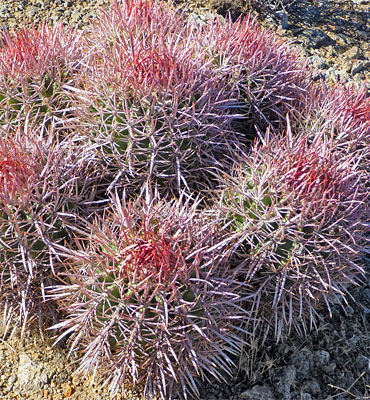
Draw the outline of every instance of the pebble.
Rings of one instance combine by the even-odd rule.
[[[75,387],[80,385],[80,378],[76,376],[75,375],[72,379],[72,383],[74,387],[75,385]]]
[[[323,366],[328,364],[330,360],[330,353],[324,350],[320,350],[316,352],[315,351],[315,356],[316,362],[318,366]]]
[[[291,387],[295,381],[297,373],[295,366],[290,365],[290,366],[278,368],[273,379],[273,383],[275,391],[279,396],[279,400],[291,400]]]
[[[326,59],[322,57],[315,55],[316,56],[309,57],[309,61],[312,66],[317,69],[327,69],[328,67],[328,65]]]
[[[333,362],[328,365],[323,366],[323,370],[326,374],[330,375],[334,375],[336,371],[337,367],[335,362]]]
[[[321,390],[320,385],[316,379],[312,379],[308,381],[306,386],[305,387],[305,391],[311,393],[314,397],[318,396]]]
[[[364,64],[363,62],[359,62],[355,64],[354,64],[350,71],[353,76],[360,72],[364,69]]]
[[[288,15],[285,11],[281,10],[282,11],[278,11],[276,14],[281,21],[281,28],[284,30],[288,29],[288,19],[289,21]]]
[[[71,396],[72,394],[72,387],[67,383],[63,384],[62,385],[63,393],[64,397],[68,397],[67,398]]]
[[[345,52],[344,53],[343,55],[347,58],[350,59],[358,59],[360,57],[361,53],[359,48],[357,47],[359,46],[353,46]]]
[[[368,374],[370,374],[370,358],[361,354],[356,357],[356,365],[359,370]]]
[[[273,393],[272,388],[268,385],[264,384],[266,385],[256,385],[244,392],[239,395],[240,399],[251,400],[277,400]]]
[[[329,35],[327,35],[323,30],[319,29],[310,28],[310,29],[305,30],[303,35],[307,38],[306,43],[307,47],[311,48],[316,49],[332,44],[333,42]]]

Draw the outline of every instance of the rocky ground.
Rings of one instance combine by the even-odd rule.
[[[370,399],[370,260],[363,259],[369,272],[368,279],[362,286],[353,288],[347,305],[334,305],[330,316],[328,312],[322,314],[316,329],[303,338],[294,335],[279,345],[268,343],[261,347],[258,342],[253,344],[254,349],[240,361],[240,368],[233,379],[221,384],[216,382],[202,387],[202,399],[257,400],[333,400]],[[263,26],[275,28],[279,35],[288,39],[316,70],[316,79],[324,79],[330,84],[342,80],[370,87],[370,1],[366,0],[263,0],[192,0],[191,2],[177,1],[188,11],[196,11],[201,19],[206,20],[212,10],[224,15],[230,12],[233,18],[247,12],[252,12]],[[60,399],[103,400],[112,398],[109,392],[97,381],[90,386],[90,377],[83,378],[76,374],[76,353],[67,362],[67,350],[62,346],[52,347],[52,337],[42,338],[36,326],[22,341],[17,331],[0,336],[0,400],[15,399]],[[12,30],[25,25],[38,24],[44,20],[52,24],[59,20],[69,24],[83,25],[96,15],[100,6],[108,6],[111,0],[0,0],[0,25]],[[140,399],[140,393],[118,393],[117,399]]]

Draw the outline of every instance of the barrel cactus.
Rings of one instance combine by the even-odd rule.
[[[0,308],[5,314],[5,320],[22,323],[24,327],[33,320],[38,317],[41,324],[47,321],[53,321],[55,316],[51,314],[53,307],[45,304],[45,287],[55,283],[62,268],[61,257],[57,250],[59,246],[66,247],[69,241],[71,230],[78,229],[76,223],[76,215],[90,214],[89,207],[83,205],[94,192],[95,180],[91,177],[83,177],[89,169],[73,166],[69,155],[59,146],[52,146],[43,140],[36,141],[37,132],[32,132],[29,136],[21,129],[14,131],[9,127],[0,134],[0,245],[1,249],[0,262]]]
[[[67,118],[72,118],[67,86],[71,84],[71,76],[77,72],[79,63],[83,61],[83,57],[78,45],[79,36],[73,29],[64,29],[62,25],[58,24],[53,28],[49,28],[46,24],[42,24],[38,29],[24,29],[12,35],[4,29],[0,37],[0,83],[0,124],[5,125],[11,125],[16,128],[20,123],[21,126],[32,125],[48,127],[52,124],[56,126],[63,126]]]
[[[370,103],[367,92],[368,92],[366,85],[362,86],[359,90],[350,85],[345,86],[339,83],[332,88],[327,88],[324,84],[319,86],[312,92],[311,101],[307,103],[304,111],[304,115],[292,122],[297,130],[305,129],[311,138],[320,135],[329,139],[333,142],[337,150],[341,152],[344,157],[351,157],[353,164],[366,171],[370,172],[369,168],[370,162]]]
[[[243,279],[255,288],[255,296],[251,306],[258,320],[262,319],[275,329],[275,338],[280,339],[282,333],[293,326],[300,332],[315,323],[317,312],[323,305],[329,308],[332,298],[345,299],[348,284],[360,281],[364,273],[361,264],[361,253],[368,243],[368,231],[369,210],[366,204],[368,196],[364,172],[353,168],[350,158],[344,159],[341,153],[337,153],[329,141],[324,141],[319,137],[310,142],[304,134],[293,136],[290,130],[285,137],[270,136],[261,146],[256,145],[248,158],[237,167],[234,174],[225,179],[224,187],[220,200],[219,211],[230,227],[229,238],[235,250],[230,263],[248,265],[249,271]]]
[[[233,105],[228,110],[236,117],[233,121],[233,128],[244,135],[248,142],[252,142],[259,135],[264,135],[266,128],[279,132],[286,128],[287,115],[299,115],[306,106],[311,103],[311,92],[313,87],[312,72],[303,60],[293,50],[288,43],[281,40],[273,30],[264,30],[251,16],[241,17],[234,22],[228,17],[225,22],[218,17],[211,20],[204,26],[197,44],[214,68],[219,69],[229,77],[229,84],[237,99],[237,106]]]
[[[65,320],[53,327],[62,330],[60,339],[67,335],[72,351],[83,348],[80,369],[85,371],[97,369],[110,385],[113,394],[122,384],[142,385],[147,399],[157,395],[167,398],[179,389],[186,393],[198,394],[197,380],[209,374],[220,380],[224,373],[231,373],[233,365],[232,355],[239,355],[242,347],[242,323],[248,313],[241,308],[241,303],[247,291],[246,286],[235,279],[237,272],[225,267],[221,243],[217,243],[217,232],[212,225],[195,213],[195,208],[174,203],[162,203],[158,200],[148,203],[143,202],[116,204],[110,215],[88,227],[90,232],[86,237],[79,235],[80,250],[70,254],[67,278],[72,285],[52,288],[49,295],[59,303],[61,311],[66,315]],[[214,250],[210,251],[211,247],[219,248],[219,255]]]
[[[226,104],[231,108],[235,102],[234,95],[225,83],[226,75],[212,69],[205,60],[203,52],[197,50],[193,43],[197,38],[196,32],[178,12],[157,2],[134,0],[120,4],[114,3],[110,12],[106,12],[92,25],[83,41],[89,61],[81,73],[79,90],[75,92],[75,108],[80,122],[88,129],[91,140],[102,152],[102,156],[115,155],[111,162],[113,167],[118,166],[121,182],[126,182],[131,190],[141,190],[149,180],[163,191],[178,195],[184,189],[191,193],[211,186],[217,171],[231,166],[232,151],[238,152],[241,144],[238,134],[231,127],[232,114],[224,110]]]

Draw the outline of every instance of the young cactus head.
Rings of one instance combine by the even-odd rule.
[[[71,256],[68,278],[72,283],[69,287],[61,286],[51,291],[51,297],[57,300],[66,315],[65,320],[54,327],[63,330],[60,339],[68,334],[72,352],[77,347],[84,349],[80,369],[85,370],[97,370],[114,391],[123,384],[143,385],[146,397],[150,399],[157,395],[167,398],[179,388],[185,393],[198,394],[197,380],[210,374],[219,379],[231,371],[233,364],[231,356],[239,353],[243,342],[238,333],[241,323],[247,314],[240,306],[245,285],[236,282],[233,271],[222,267],[223,256],[207,250],[217,245],[217,231],[200,216],[194,214],[195,210],[177,203],[165,204],[156,202],[149,205],[144,203],[116,205],[112,214],[90,226],[91,234],[83,240],[85,245]]]
[[[0,132],[5,136],[0,136],[0,305],[1,311],[6,314],[5,318],[24,325],[36,317],[43,323],[51,319],[53,306],[44,304],[45,298],[44,287],[54,284],[62,268],[61,259],[55,250],[60,246],[67,247],[69,240],[69,230],[75,228],[76,214],[87,210],[81,203],[88,198],[86,192],[91,191],[89,178],[81,179],[86,170],[77,169],[71,166],[71,157],[60,147],[53,147],[41,140],[35,141],[32,137],[38,136],[34,131],[29,137],[20,129],[16,132],[9,128]]]
[[[329,300],[334,297],[344,299],[347,285],[357,281],[363,274],[360,255],[368,241],[366,234],[368,230],[369,211],[365,204],[368,194],[363,181],[363,173],[352,168],[349,160],[339,157],[330,143],[319,138],[311,143],[303,136],[293,137],[289,134],[282,138],[273,137],[260,146],[255,147],[249,158],[245,158],[244,165],[238,166],[234,175],[226,180],[220,203],[220,211],[229,224],[230,240],[234,245],[233,263],[248,265],[249,270],[244,279],[255,288],[255,297],[252,307],[256,314],[275,328],[275,334],[278,340],[285,328],[293,326],[299,330],[314,322],[317,309],[326,304],[330,311]]]
[[[337,150],[342,153],[344,157],[351,157],[352,163],[365,171],[370,172],[370,102],[366,85],[363,85],[359,90],[352,86],[343,87],[340,83],[330,89],[323,85],[318,86],[312,93],[311,101],[307,103],[307,108],[303,111],[303,115],[294,122],[299,130],[305,129],[311,138],[318,136],[325,137],[332,140]]]
[[[2,125],[24,126],[33,124],[48,126],[52,123],[63,127],[66,117],[71,118],[70,103],[65,85],[71,85],[71,76],[77,72],[78,64],[83,59],[78,44],[78,34],[71,29],[66,31],[60,23],[53,28],[48,28],[46,24],[42,24],[38,29],[24,29],[13,35],[6,31],[1,34],[0,39],[1,44],[0,51],[0,121]]]
[[[206,54],[209,62],[213,67],[223,71],[229,77],[228,84],[236,96],[237,103],[230,106],[225,104],[225,111],[234,114],[233,129],[244,135],[251,144],[260,132],[264,133],[268,126],[272,132],[280,132],[286,128],[287,124],[286,114],[297,115],[309,103],[312,87],[312,72],[302,60],[286,42],[282,41],[274,31],[262,29],[252,17],[240,18],[233,23],[230,14],[226,21],[216,18],[207,22],[203,28],[201,38],[197,44]]]

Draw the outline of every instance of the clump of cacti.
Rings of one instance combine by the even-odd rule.
[[[64,29],[61,25],[1,34],[0,56],[0,309],[6,320],[26,324],[38,316],[41,325],[53,323],[60,339],[66,337],[71,352],[81,350],[81,371],[98,370],[114,392],[129,381],[142,386],[148,399],[157,394],[165,398],[178,391],[198,395],[198,380],[229,374],[249,332],[255,334],[272,325],[276,340],[293,326],[300,331],[315,323],[317,314],[324,305],[330,309],[330,299],[345,300],[347,286],[363,276],[360,257],[368,245],[370,108],[365,89],[358,91],[338,85],[331,89],[312,81],[310,69],[272,32],[263,30],[249,17],[237,20],[212,18],[205,24],[187,18],[171,4],[147,0],[116,1],[84,30]]]
[[[344,298],[348,284],[358,282],[364,273],[360,264],[361,252],[368,241],[366,235],[369,231],[368,223],[369,211],[367,205],[368,194],[364,172],[354,168],[349,158],[336,151],[333,143],[318,136],[311,142],[306,134],[294,136],[289,129],[287,136],[267,138],[262,145],[256,145],[248,158],[238,166],[233,174],[225,179],[219,202],[219,211],[230,227],[229,237],[235,251],[231,263],[247,265],[249,270],[244,279],[254,287],[255,295],[252,307],[255,313],[275,328],[275,334],[278,340],[284,328],[293,326],[299,330],[313,325],[317,311],[323,306],[330,308],[329,299],[334,297],[340,300]]]
[[[80,368],[86,371],[97,368],[114,391],[126,381],[144,386],[144,393],[151,399],[155,394],[167,399],[176,389],[176,384],[186,393],[198,394],[197,379],[209,373],[218,379],[222,378],[222,373],[231,373],[234,363],[231,356],[240,354],[243,342],[240,332],[248,312],[240,307],[247,291],[245,285],[236,280],[236,271],[226,267],[223,261],[226,256],[218,239],[216,224],[211,223],[198,213],[196,207],[154,200],[149,202],[115,204],[113,212],[88,227],[85,237],[80,235],[78,241],[80,249],[70,254],[67,278],[72,285],[54,288],[53,295],[66,315],[65,320],[53,328],[64,329],[61,338],[68,334],[72,352],[75,348],[84,349]]]

